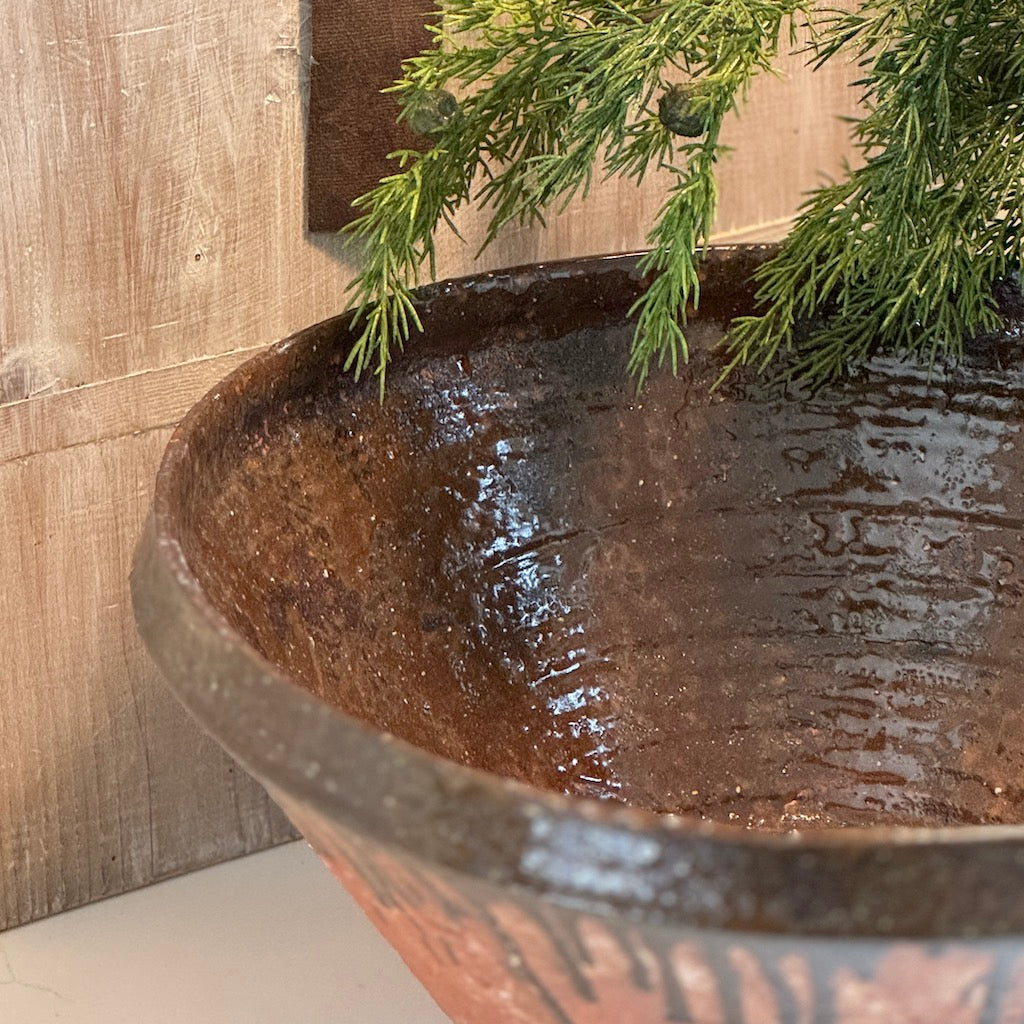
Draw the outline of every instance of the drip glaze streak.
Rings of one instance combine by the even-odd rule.
[[[507,901],[486,886],[440,875],[336,829],[329,831],[284,798],[289,813],[323,853],[329,865],[457,1024],[482,1024],[494,1020],[493,993],[502,992],[500,1024],[669,1024],[890,1024],[894,1022],[941,1021],[945,1024],[998,1024],[1016,1019],[1024,991],[1024,965],[1011,945],[995,943],[969,948],[955,943],[870,944],[845,949],[841,968],[822,940],[695,933],[688,935],[636,928],[558,906],[524,900]],[[914,990],[923,995],[916,1017]]]
[[[335,392],[329,380],[291,402],[278,422],[254,417],[242,442],[251,456],[225,463],[228,476],[197,520],[198,572],[238,628],[319,696],[380,727],[443,756],[559,791],[770,830],[888,823],[928,825],[1024,821],[1024,713],[1014,691],[1022,648],[1017,607],[1024,588],[1023,496],[1016,484],[1024,374],[993,371],[998,361],[1020,366],[1019,338],[977,349],[974,363],[944,377],[888,361],[845,390],[797,398],[761,384],[732,381],[723,393],[708,394],[719,365],[708,352],[720,332],[711,322],[695,325],[695,361],[676,379],[662,374],[637,399],[622,368],[630,327],[614,318],[604,325],[533,341],[514,354],[498,344],[451,358],[424,358],[397,377],[385,408]],[[218,564],[225,529],[252,538],[246,559]]]

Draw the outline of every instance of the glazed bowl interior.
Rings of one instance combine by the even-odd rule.
[[[853,384],[811,395],[738,375],[711,391],[723,361],[715,347],[728,317],[752,308],[750,254],[719,254],[709,263],[701,306],[688,331],[693,358],[678,374],[655,372],[639,396],[625,371],[632,326],[625,314],[643,285],[628,258],[556,274],[479,279],[463,292],[437,287],[423,306],[427,335],[392,367],[383,405],[373,380],[355,386],[340,370],[351,340],[342,319],[305,332],[237,374],[186,423],[192,459],[179,537],[188,564],[212,605],[255,650],[321,701],[434,755],[547,790],[773,832],[850,826],[1018,823],[1024,820],[1024,703],[1019,698],[1023,551],[1019,445],[1022,374],[994,373],[1014,339],[979,347],[974,362],[943,374],[883,360]]]

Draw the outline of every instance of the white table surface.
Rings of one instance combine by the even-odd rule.
[[[304,842],[291,844],[179,878],[0,934],[0,1023],[5,1024],[396,1024],[448,1024],[445,1017]]]

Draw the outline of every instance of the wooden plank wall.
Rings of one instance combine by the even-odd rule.
[[[298,0],[253,0],[242,9],[223,0],[33,0],[6,5],[0,28],[4,88],[0,100],[0,482],[0,830],[0,929],[287,839],[292,831],[262,793],[199,734],[165,692],[134,634],[126,587],[132,549],[146,511],[159,455],[173,424],[200,394],[253,350],[340,309],[352,267],[337,240],[304,234],[303,172],[305,13]],[[805,73],[757,89],[753,108],[731,131],[742,153],[723,168],[722,232],[734,238],[776,236],[804,190],[837,167],[848,143],[837,115],[853,110],[846,69],[835,68],[810,80]],[[470,244],[444,243],[443,273],[642,246],[646,227],[660,200],[657,182],[640,191],[609,183],[539,232],[510,231],[475,265],[471,258],[483,227],[471,211],[461,219]]]

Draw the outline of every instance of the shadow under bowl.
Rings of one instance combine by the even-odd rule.
[[[934,370],[878,359],[853,383],[811,395],[738,374],[712,393],[724,324],[754,307],[751,275],[765,249],[713,250],[705,264],[700,313],[688,327],[693,359],[677,376],[657,372],[638,396],[626,373],[632,303],[645,287],[632,255],[526,268],[430,286],[419,301],[425,335],[391,366],[387,401],[341,372],[352,338],[345,315],[300,332],[240,368],[195,407],[169,443],[132,579],[137,618],[146,642],[183,705],[268,789],[458,1024],[647,1024],[870,1024],[900,1020],[996,1024],[1024,1003],[1024,721],[1019,604],[1024,593],[1021,335],[1011,332],[977,341],[961,366]]]

